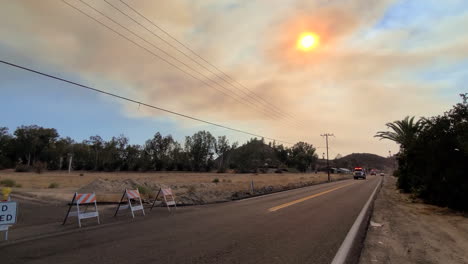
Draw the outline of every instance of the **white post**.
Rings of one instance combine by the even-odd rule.
[[[69,160],[68,173],[71,173],[71,168],[73,155],[71,154],[70,153]]]

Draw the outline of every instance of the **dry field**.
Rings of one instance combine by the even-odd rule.
[[[35,199],[47,199],[53,202],[62,202],[70,200],[75,191],[90,192],[96,192],[99,202],[113,202],[118,200],[125,188],[135,188],[139,187],[146,190],[145,198],[152,198],[161,185],[171,187],[175,193],[180,203],[189,204],[199,204],[226,201],[251,195],[251,180],[254,184],[254,194],[258,194],[294,188],[320,183],[327,181],[327,175],[323,173],[305,173],[259,174],[207,173],[163,172],[140,173],[136,172],[115,172],[111,173],[99,172],[73,172],[69,174],[66,172],[20,173],[9,170],[0,171],[0,180],[11,179],[22,187],[13,187],[13,194],[28,196]],[[351,177],[343,175],[332,175],[332,180],[339,180]]]

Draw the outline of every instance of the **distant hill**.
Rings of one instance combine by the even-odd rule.
[[[331,160],[330,166],[344,168],[363,167],[368,169],[387,170],[393,170],[395,163],[395,157],[388,158],[380,156],[375,154],[365,153],[354,153],[343,157],[339,159]]]
[[[280,163],[273,148],[271,146],[267,145],[261,140],[252,140],[247,143],[237,148],[229,153],[228,154],[229,163],[230,167],[234,167],[238,171],[243,172],[247,172],[255,168],[262,167],[266,165],[270,167],[277,167]]]

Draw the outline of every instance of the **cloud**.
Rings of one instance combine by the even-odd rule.
[[[437,97],[449,87],[420,78],[422,72],[432,69],[434,65],[443,65],[449,68],[466,60],[468,56],[468,38],[460,26],[468,22],[468,13],[459,12],[453,17],[437,13],[437,23],[431,22],[431,15],[419,16],[416,7],[413,11],[418,23],[397,24],[394,20],[403,18],[391,15],[402,3],[398,1],[357,0],[313,1],[298,0],[293,2],[275,1],[125,1],[146,15],[212,63],[274,106],[295,116],[294,120],[280,118],[277,112],[236,83],[226,82],[227,78],[211,66],[193,56],[203,67],[197,64],[124,16],[102,1],[90,1],[86,2],[144,38],[147,42],[107,20],[77,0],[67,1],[181,69],[177,69],[124,39],[59,1],[23,1],[5,3],[0,11],[5,26],[0,27],[1,44],[36,60],[38,64],[65,73],[78,73],[87,83],[152,104],[237,127],[290,140],[305,140],[321,146],[320,133],[329,131],[337,134],[336,151],[342,153],[370,151],[385,155],[390,147],[395,152],[396,146],[371,138],[375,132],[384,128],[384,123],[409,115],[424,116],[440,113],[454,103]],[[304,31],[314,32],[320,36],[320,46],[315,50],[306,54],[295,49],[297,36]],[[130,116],[163,116],[164,114],[122,103],[123,112]],[[146,26],[186,53],[191,53],[145,21],[138,19]],[[107,0],[132,16],[137,17],[118,0]],[[193,75],[196,79],[184,74],[181,70]],[[445,5],[432,1],[433,6]],[[301,123],[299,128],[292,123]]]

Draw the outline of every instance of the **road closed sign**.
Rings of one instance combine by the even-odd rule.
[[[15,202],[0,202],[0,225],[11,225],[16,223],[17,207],[17,203]]]

